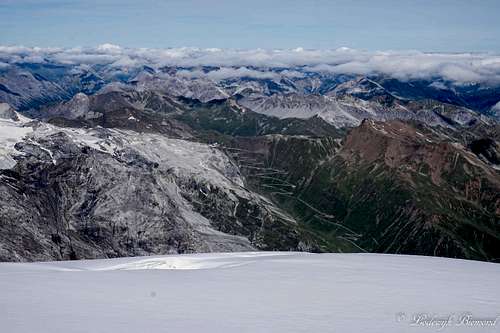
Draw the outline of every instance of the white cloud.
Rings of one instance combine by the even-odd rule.
[[[384,74],[401,80],[439,78],[459,84],[469,82],[500,83],[500,54],[477,54],[465,53],[461,54],[429,53],[410,51],[371,52],[346,48],[331,50],[311,50],[300,48],[288,50],[273,50],[255,49],[251,50],[182,48],[160,49],[138,48],[139,49],[125,48],[111,44],[103,44],[93,48],[73,48],[69,49],[53,48],[32,48],[20,46],[0,46],[0,61],[5,63],[36,62],[48,61],[66,64],[111,64],[115,67],[131,67],[140,65],[193,67],[200,66],[217,66],[222,68],[206,73],[199,71],[182,71],[182,75],[195,77],[206,76],[215,80],[244,76],[260,78],[273,78],[278,74],[265,69],[272,67],[282,67],[289,68],[288,72],[283,71],[278,75],[297,77],[301,75],[294,67],[303,67],[307,70],[326,73],[359,75]]]
[[[133,67],[141,64],[140,63],[138,60],[132,59],[128,56],[125,55],[125,56],[118,58],[118,60],[117,60],[110,65],[113,67]]]
[[[304,74],[295,70],[284,70],[277,72],[266,70],[258,70],[250,69],[244,66],[240,67],[224,67],[206,72],[198,69],[190,70],[181,70],[176,73],[178,75],[189,78],[207,78],[214,81],[219,81],[227,79],[241,78],[244,77],[258,79],[278,79],[286,77],[287,78],[297,78],[304,77]]]
[[[352,60],[348,60],[339,64],[322,64],[310,67],[311,70],[335,73],[365,75],[379,73],[391,76],[395,78],[403,80],[416,79],[425,79],[439,77],[456,83],[475,82],[500,83],[500,56],[488,54],[430,54],[418,52],[406,52],[398,53],[394,52],[384,53],[379,52],[372,54],[354,55]]]
[[[99,52],[115,54],[118,54],[122,53],[122,49],[120,46],[108,43],[107,43],[97,46],[96,50]]]
[[[232,68],[234,67],[222,67],[222,68],[215,70],[210,71],[206,73],[200,70],[183,70],[178,72],[178,76],[179,75],[186,77],[195,78],[204,77],[216,81],[227,79],[238,78],[243,77],[247,77],[259,79],[274,79],[279,77],[279,74],[269,71],[260,71],[249,69],[246,67]]]
[[[428,86],[435,88],[436,89],[444,90],[447,90],[448,88],[443,82],[437,81],[435,81],[433,82]]]

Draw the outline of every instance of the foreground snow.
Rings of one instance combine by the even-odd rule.
[[[432,332],[441,330],[446,332],[497,332],[500,328],[500,319],[496,325],[485,321],[500,316],[500,265],[487,263],[427,257],[363,254],[323,254],[253,252],[241,253],[185,255],[42,263],[0,263],[0,332],[265,332]],[[437,318],[451,317],[447,326],[441,327]],[[437,316],[434,321],[424,320],[426,316]],[[459,320],[464,312],[469,317]]]

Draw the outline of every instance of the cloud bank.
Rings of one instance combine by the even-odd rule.
[[[487,53],[462,53],[458,54],[444,53],[426,53],[415,51],[403,52],[399,51],[373,52],[343,48],[332,50],[311,50],[299,48],[295,49],[275,50],[253,49],[254,50],[182,48],[159,49],[143,48],[124,48],[110,43],[90,48],[46,48],[14,46],[0,46],[0,69],[19,63],[53,63],[73,65],[86,65],[90,66],[100,64],[120,68],[146,65],[154,67],[172,66],[189,68],[204,66],[221,67],[208,72],[198,69],[181,70],[182,75],[194,77],[203,76],[216,80],[245,76],[259,78],[273,78],[274,74],[267,68],[286,68],[290,70],[281,72],[280,76],[299,77],[306,71],[328,74],[342,74],[363,75],[382,74],[402,80],[438,78],[458,84],[474,82],[492,84],[500,84],[500,55]]]

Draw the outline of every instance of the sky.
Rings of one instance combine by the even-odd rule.
[[[428,52],[500,52],[500,1],[496,0],[361,0],[357,1],[337,0],[276,0],[162,0],[0,0],[0,45],[16,45],[50,47],[96,46],[107,42],[127,47],[167,48],[172,47],[228,48],[247,49],[259,48],[274,49],[303,47],[309,49],[332,49],[343,47],[367,50],[416,50]]]

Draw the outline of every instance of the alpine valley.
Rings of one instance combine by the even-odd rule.
[[[89,50],[73,50],[1,47],[0,57],[0,261],[28,261],[103,258],[184,253],[254,251],[365,252],[429,255],[500,262],[500,76],[482,78],[492,60],[456,55],[429,56],[439,70],[432,72],[403,73],[375,64],[380,55],[354,54],[352,50],[339,50],[321,57],[311,51],[293,50],[286,53],[243,53],[238,56],[218,50],[125,50],[112,44]],[[465,65],[482,61],[474,77],[463,66],[461,78],[448,76],[446,68]],[[387,62],[402,63],[400,55],[387,55]],[[351,61],[375,67],[361,72]],[[418,62],[425,54],[405,56]]]

